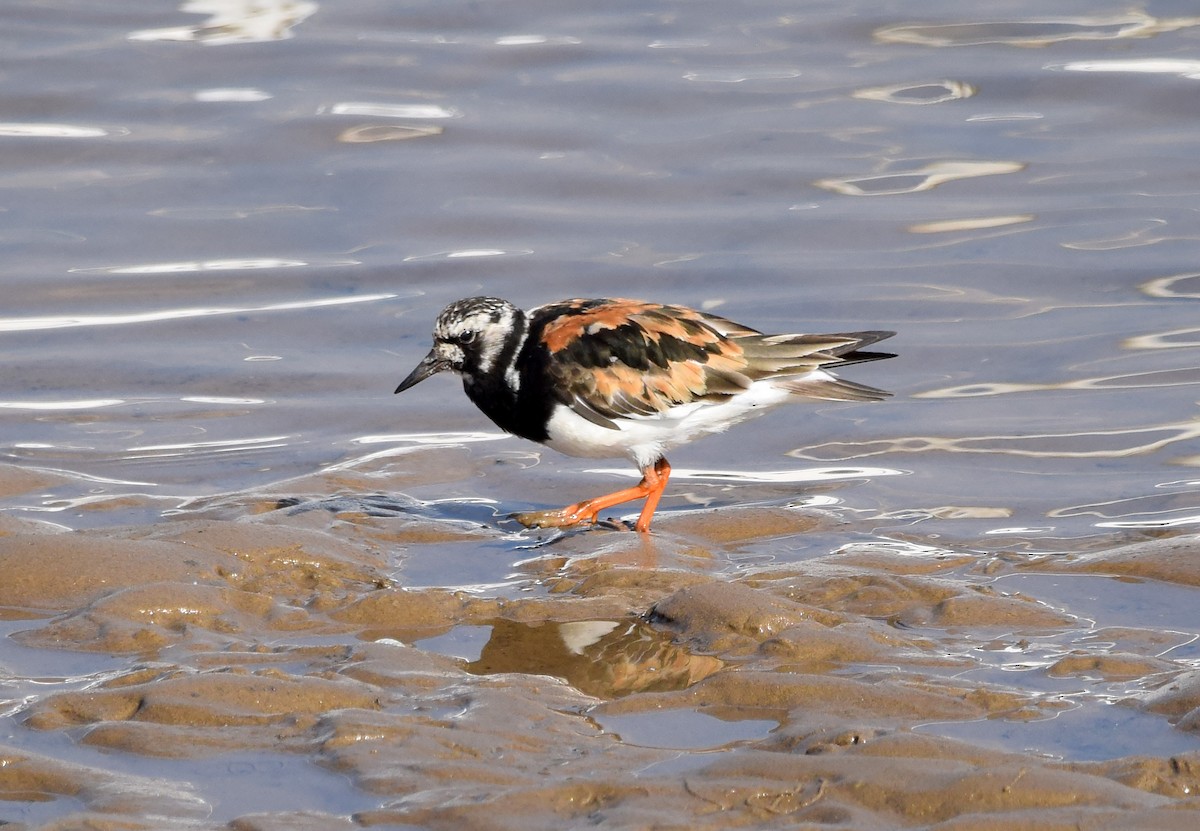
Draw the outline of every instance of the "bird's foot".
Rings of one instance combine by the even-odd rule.
[[[568,506],[560,509],[524,512],[513,514],[512,518],[528,528],[563,528],[583,523],[594,524],[598,522],[598,510],[594,510],[586,502]]]
[[[600,512],[616,505],[639,499],[646,499],[646,503],[634,527],[640,533],[648,533],[651,519],[668,480],[671,468],[664,457],[652,464],[642,468],[643,478],[636,486],[606,495],[582,501],[557,510],[537,511],[514,514],[513,518],[527,527],[560,528],[582,523],[597,524]]]

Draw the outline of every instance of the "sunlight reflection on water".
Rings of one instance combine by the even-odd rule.
[[[269,304],[260,306],[163,309],[158,311],[100,315],[88,314],[46,317],[0,318],[0,332],[14,332],[94,326],[117,326],[192,318],[320,308],[328,306],[375,302],[395,298],[390,294],[372,295],[306,300]]]
[[[1039,47],[1066,41],[1091,41],[1149,37],[1159,34],[1200,25],[1200,18],[1156,18],[1141,12],[1110,16],[1045,18],[1025,21],[1000,21],[927,25],[904,25],[885,27],[876,31],[875,37],[884,42],[909,43],[936,47],[977,45],[995,43],[1026,47]]]
[[[318,3],[299,0],[189,0],[181,8],[184,12],[211,15],[204,21],[195,25],[133,31],[128,36],[131,41],[194,41],[211,45],[251,43],[284,39],[292,36],[292,28],[302,23],[319,9]]]

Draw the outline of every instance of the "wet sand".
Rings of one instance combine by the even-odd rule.
[[[429,556],[440,546],[487,558],[508,524],[446,521],[374,494],[387,484],[376,470],[288,482],[293,494],[340,493],[339,498],[228,498],[191,517],[143,526],[72,532],[38,522],[8,518],[0,535],[0,614],[19,650],[89,652],[118,662],[75,688],[37,696],[20,718],[32,736],[63,735],[93,760],[73,764],[12,743],[0,746],[0,806],[42,806],[45,829],[420,827],[437,829],[714,828],[1192,829],[1200,822],[1200,748],[1158,753],[1153,742],[1121,758],[1084,760],[948,737],[943,728],[995,723],[1029,728],[1068,712],[1105,711],[1158,723],[1186,745],[1200,728],[1200,672],[1171,654],[1196,634],[1106,624],[1004,586],[1007,579],[1116,580],[1189,590],[1200,586],[1200,545],[1194,537],[1165,538],[1091,554],[1036,556],[974,550],[906,558],[852,547],[797,563],[725,570],[745,545],[782,545],[830,520],[815,511],[776,506],[666,512],[651,537],[603,527],[540,539],[499,589],[412,588],[396,580],[398,558]],[[279,760],[340,785],[345,811],[314,808],[309,793],[277,782],[285,809],[254,811],[255,800],[170,777],[171,766],[246,757]],[[989,673],[989,656],[1037,654],[1039,668]],[[38,487],[42,479],[18,468],[3,468],[0,489]],[[104,759],[146,759],[145,774],[125,774]],[[250,791],[268,785],[252,765],[246,776]]]

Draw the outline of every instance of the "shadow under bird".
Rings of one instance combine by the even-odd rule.
[[[485,415],[505,431],[577,457],[630,457],[643,476],[639,485],[557,509],[516,515],[526,526],[559,527],[598,521],[599,513],[617,504],[645,498],[635,529],[646,533],[671,473],[665,451],[707,434],[718,432],[788,400],[879,401],[890,393],[834,376],[829,369],[895,356],[861,349],[895,334],[889,331],[768,335],[715,315],[680,306],[621,299],[572,299],[540,306],[527,312],[500,298],[471,297],[449,304],[435,320],[432,349],[394,391],[399,394],[436,373],[449,370],[460,374],[467,395]]]

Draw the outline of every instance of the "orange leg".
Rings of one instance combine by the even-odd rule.
[[[539,511],[517,514],[515,518],[528,527],[561,527],[573,525],[583,522],[596,523],[600,512],[616,505],[643,498],[647,500],[635,525],[635,530],[645,533],[649,531],[650,523],[667,483],[671,470],[668,461],[664,458],[658,460],[655,464],[642,469],[643,477],[639,485],[613,493],[579,502],[554,511]]]
[[[635,525],[635,530],[642,533],[649,532],[651,520],[656,511],[657,506],[665,490],[671,471],[670,465],[664,457],[656,462],[654,466],[643,469],[643,478],[642,483],[648,490],[643,508]]]

